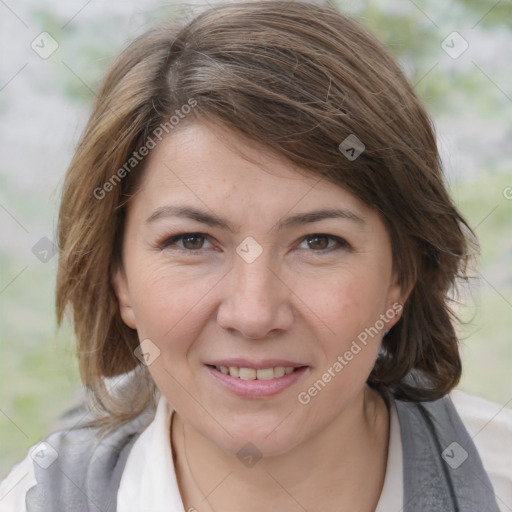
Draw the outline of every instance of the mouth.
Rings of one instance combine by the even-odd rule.
[[[310,367],[305,365],[297,366],[272,366],[257,368],[249,366],[231,366],[212,364],[206,364],[205,366],[218,385],[240,397],[247,398],[261,398],[276,395],[291,386],[308,373]]]
[[[223,374],[228,375],[234,378],[238,378],[244,380],[270,380],[283,377],[301,368],[305,368],[305,366],[293,367],[295,366],[279,366],[264,368],[230,366],[218,365],[206,365]]]

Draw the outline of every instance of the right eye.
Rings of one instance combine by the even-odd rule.
[[[161,249],[166,249],[177,250],[190,253],[194,252],[198,252],[202,250],[205,241],[208,235],[203,233],[185,233],[165,238],[158,246]],[[176,245],[181,241],[182,246]],[[174,245],[176,249],[173,248]]]

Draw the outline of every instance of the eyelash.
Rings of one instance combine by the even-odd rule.
[[[351,245],[345,240],[339,237],[322,233],[314,233],[304,236],[300,241],[300,245],[309,238],[318,237],[322,238],[323,237],[336,241],[337,246],[329,247],[325,249],[315,250],[311,249],[309,252],[317,253],[320,255],[325,254],[334,250],[344,249],[345,250],[352,250]],[[178,241],[188,236],[201,237],[208,240],[209,235],[205,233],[193,232],[187,232],[166,238],[157,245],[160,250],[167,249]],[[202,253],[204,249],[199,249],[195,250],[177,247],[171,250],[176,250],[180,252],[188,253],[192,256],[192,253]]]

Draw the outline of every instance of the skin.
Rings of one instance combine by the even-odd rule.
[[[299,510],[317,511],[323,509],[373,511],[378,501],[385,476],[390,419],[384,399],[365,384],[376,359],[384,331],[398,321],[399,314],[385,321],[382,329],[306,406],[298,402],[298,394],[309,389],[349,348],[358,335],[406,297],[393,276],[390,239],[382,219],[373,209],[339,186],[299,172],[294,166],[221,126],[195,122],[181,126],[150,153],[138,193],[129,202],[123,245],[123,265],[113,279],[123,321],[138,332],[140,340],[150,339],[161,352],[148,367],[160,391],[175,410],[172,425],[172,446],[177,476],[185,509],[224,511]],[[222,357],[287,358],[309,366],[308,370],[296,383],[275,396],[256,399],[241,398],[220,386],[205,367],[205,363]],[[158,207],[180,204],[194,206],[230,221],[233,232],[189,219],[167,216],[145,222]],[[332,218],[276,230],[275,223],[287,216],[327,207],[348,209],[365,223],[343,218]],[[259,257],[249,264],[236,253],[237,246],[249,235],[263,248]],[[263,456],[253,467],[244,466],[235,453],[249,441]],[[162,241],[183,233],[202,233],[208,236],[176,241],[162,248]],[[314,234],[324,234],[346,240],[340,244],[330,238],[315,239]]]

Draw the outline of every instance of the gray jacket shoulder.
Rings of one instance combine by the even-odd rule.
[[[91,511],[116,512],[117,492],[125,464],[130,450],[136,439],[149,423],[154,415],[154,410],[148,409],[143,414],[107,435],[101,433],[99,429],[85,426],[60,431],[50,435],[39,445],[32,455],[37,485],[30,489],[26,496],[27,512],[59,511],[74,512],[87,512]]]

